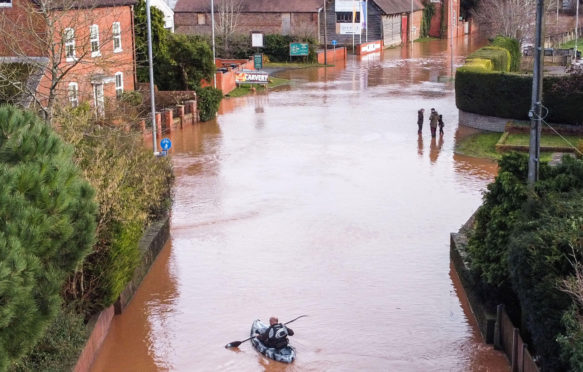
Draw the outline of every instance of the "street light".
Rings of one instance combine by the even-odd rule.
[[[157,125],[156,120],[155,97],[153,66],[152,48],[151,21],[150,4],[150,0],[146,0],[147,29],[148,43],[148,49],[149,71],[150,86],[151,104],[152,127],[153,149],[154,155],[157,155],[157,144],[156,133]]]
[[[211,0],[211,15],[212,41],[213,59],[213,63],[216,68],[215,39],[215,30],[214,9],[214,0]],[[215,89],[216,87],[216,71],[213,77],[214,87]]]

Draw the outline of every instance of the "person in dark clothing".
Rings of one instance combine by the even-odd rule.
[[[423,123],[424,115],[424,109],[422,108],[418,110],[418,122],[417,120],[418,128],[418,134],[421,134],[422,132]]]
[[[439,116],[437,112],[433,107],[431,110],[430,118],[429,116],[431,133],[432,137],[436,137],[436,133],[438,122],[438,118]]]
[[[269,321],[270,321],[270,326],[263,332],[258,335],[257,338],[268,347],[275,348],[279,349],[287,346],[289,342],[288,336],[293,336],[294,332],[293,330],[280,323],[277,317],[271,317]]]
[[[442,117],[442,115],[439,115],[438,120],[439,132],[440,136],[443,136],[444,132],[443,130],[444,124]]]

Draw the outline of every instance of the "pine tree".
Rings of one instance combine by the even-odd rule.
[[[64,143],[56,133],[34,114],[22,111],[9,106],[2,106],[0,110],[0,370],[5,370],[13,361],[17,360],[35,344],[57,312],[61,302],[60,292],[65,279],[76,267],[94,244],[97,207],[93,200],[95,192],[84,179],[72,160],[72,148]]]

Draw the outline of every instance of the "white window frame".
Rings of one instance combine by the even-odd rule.
[[[90,26],[90,39],[91,57],[96,57],[101,56],[99,40],[99,26],[96,24],[94,24]]]
[[[116,97],[119,98],[120,98],[124,91],[123,74],[122,72],[116,72],[115,75],[115,85]]]
[[[121,27],[120,22],[114,22],[112,26],[112,34],[114,53],[118,53],[122,51],[122,44],[121,31]],[[116,46],[116,41],[120,45]]]
[[[7,7],[12,7],[12,5],[13,1],[11,0],[5,0],[1,2],[0,3],[0,8]]]
[[[75,39],[75,30],[72,28],[66,28],[63,33],[64,43],[65,54],[66,60],[67,62],[71,62],[76,60]],[[71,53],[68,52],[71,47]],[[71,33],[70,38],[69,36],[69,32]]]
[[[78,84],[75,82],[70,82],[68,85],[68,95],[69,103],[70,101],[72,107],[77,107],[79,104],[79,95]]]

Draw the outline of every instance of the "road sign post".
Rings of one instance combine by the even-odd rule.
[[[160,142],[160,146],[162,150],[161,155],[165,156],[166,155],[168,150],[170,149],[172,144],[171,143],[170,139],[166,138],[163,138]]]

